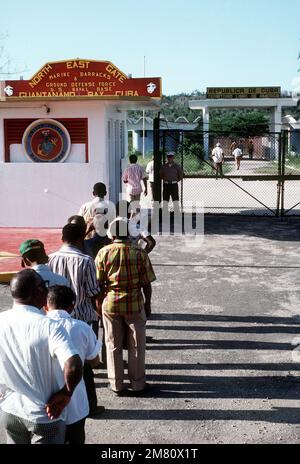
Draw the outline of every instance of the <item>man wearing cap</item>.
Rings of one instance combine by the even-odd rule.
[[[174,162],[175,153],[170,151],[167,155],[167,162],[161,167],[160,172],[160,176],[163,182],[163,202],[169,202],[169,198],[171,197],[174,207],[174,212],[176,208],[179,212],[178,204],[179,200],[179,191],[178,184],[183,178],[183,172],[181,168],[178,164]]]
[[[69,281],[63,276],[56,273],[52,272],[49,266],[47,265],[48,261],[48,257],[45,251],[44,244],[40,241],[36,239],[30,239],[23,242],[20,247],[19,250],[22,257],[22,267],[29,267],[35,270],[41,277],[44,281],[48,282],[49,288],[50,286],[59,285],[70,286]]]
[[[220,143],[217,143],[215,147],[212,151],[212,158],[214,162],[214,167],[216,171],[216,178],[217,180],[219,175],[222,176],[223,174],[222,167],[224,159],[224,156],[222,148]]]

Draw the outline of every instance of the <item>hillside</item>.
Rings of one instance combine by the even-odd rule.
[[[163,95],[162,100],[160,112],[161,112],[161,117],[168,119],[170,121],[175,121],[178,117],[182,116],[186,118],[191,124],[199,114],[193,110],[190,110],[188,104],[189,100],[203,98],[206,94],[196,90],[190,94],[182,93],[175,95],[171,95],[169,96]],[[138,119],[141,115],[142,111],[129,111],[128,114],[129,118]],[[146,111],[145,115],[150,117],[154,117],[155,113]]]

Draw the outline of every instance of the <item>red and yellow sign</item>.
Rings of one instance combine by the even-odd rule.
[[[42,100],[75,99],[135,99],[148,97],[149,98],[161,98],[161,78],[132,78],[127,76],[109,61],[95,61],[89,60],[77,59],[75,60],[48,63],[44,66],[29,80],[9,81],[1,82],[0,91],[0,98],[3,100],[27,100],[38,99]]]

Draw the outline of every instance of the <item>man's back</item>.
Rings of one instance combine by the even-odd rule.
[[[66,277],[76,295],[76,300],[74,312],[74,317],[87,322],[97,321],[98,317],[95,311],[91,298],[95,296],[99,293],[99,289],[96,278],[96,273],[95,264],[92,258],[82,253],[78,248],[66,245],[63,245],[60,250],[54,253],[49,256],[49,267],[55,272]]]
[[[56,322],[47,318],[36,308],[32,306],[15,304],[12,310],[0,314],[0,384],[4,384],[7,388],[1,407],[4,411],[34,422],[46,423],[50,421],[45,410],[45,405],[51,396],[64,386],[64,381],[60,384],[59,380],[54,374],[58,360],[62,369],[65,361],[78,351],[70,348],[70,341],[64,329]]]
[[[52,310],[47,313],[47,317],[61,324],[68,334],[77,350],[83,364],[87,360],[92,360],[97,356],[101,348],[100,343],[97,339],[91,327],[82,321],[73,319],[65,310]],[[89,404],[85,384],[82,378],[74,391],[70,402],[67,408],[67,415],[66,420],[67,424],[71,424],[87,416],[89,412]]]
[[[106,297],[103,303],[102,310],[116,314],[128,313],[127,314],[137,313],[141,311],[143,307],[143,299],[141,289],[143,286],[155,280],[155,275],[151,263],[147,254],[144,250],[137,248],[127,242],[114,242],[114,243],[102,249],[98,254],[96,260],[97,274],[99,282],[106,286]]]
[[[233,155],[236,157],[238,157],[242,156],[242,150],[238,147],[233,151]]]
[[[212,156],[213,160],[217,163],[219,163],[223,161],[223,151],[221,147],[215,147],[212,152]]]
[[[141,193],[142,191],[141,181],[145,178],[146,178],[145,172],[143,167],[136,163],[128,166],[125,170],[122,177],[124,182],[128,183],[128,189],[129,193],[133,194],[133,195]]]
[[[70,285],[68,280],[63,276],[56,273],[52,272],[48,265],[44,264],[39,264],[31,267],[34,269],[41,277],[44,281],[48,281],[49,282],[49,286],[60,285],[68,286]]]

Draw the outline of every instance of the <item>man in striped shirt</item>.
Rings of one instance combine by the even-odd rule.
[[[110,226],[114,240],[112,244],[105,247],[99,251],[96,260],[97,275],[104,297],[102,308],[103,321],[107,354],[107,364],[108,376],[112,391],[119,395],[124,389],[123,341],[127,340],[128,352],[128,374],[132,393],[142,392],[146,388],[145,377],[145,354],[146,336],[145,332],[146,320],[151,314],[151,284],[156,278],[148,254],[143,250],[132,245],[128,238],[128,221],[123,218],[116,218]]]
[[[49,256],[49,265],[52,271],[64,276],[70,282],[72,290],[75,292],[76,300],[73,317],[86,322],[91,325],[98,320],[99,316],[95,310],[95,304],[96,298],[99,293],[99,287],[97,282],[95,265],[93,259],[82,252],[84,239],[83,230],[78,224],[71,224],[66,225],[63,229],[62,234],[63,245],[60,250],[54,253]]]
[[[129,158],[131,164],[124,170],[122,178],[123,182],[127,185],[127,191],[129,198],[129,202],[139,201],[142,191],[143,191],[141,181],[143,181],[144,187],[144,195],[147,196],[147,177],[145,171],[142,166],[137,163],[137,156],[132,154]]]
[[[70,223],[63,228],[62,235],[63,245],[60,250],[54,253],[49,256],[49,265],[52,271],[64,276],[70,283],[72,289],[76,296],[75,307],[72,316],[91,325],[98,338],[98,333],[99,317],[96,311],[96,303],[100,290],[97,281],[95,264],[92,258],[82,253],[85,230],[80,225]],[[90,410],[90,415],[97,412],[97,399],[92,368],[89,364],[85,363],[83,375],[88,395]]]

